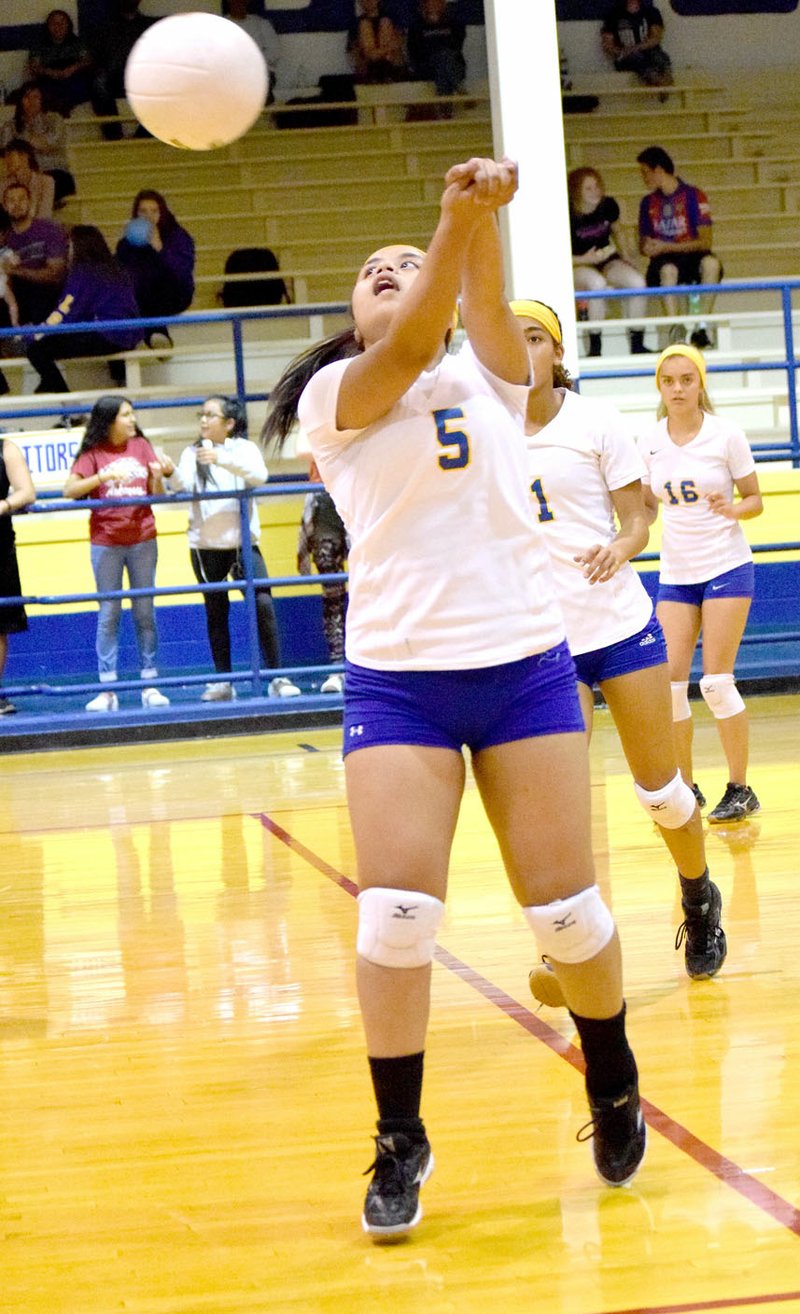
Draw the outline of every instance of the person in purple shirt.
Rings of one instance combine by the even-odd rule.
[[[72,324],[118,320],[135,320],[139,313],[130,279],[114,258],[101,232],[92,225],[75,225],[71,231],[69,245],[69,270],[58,306],[47,319],[48,324]],[[34,392],[68,392],[69,388],[57,365],[57,360],[93,355],[110,355],[135,348],[141,340],[142,332],[138,325],[127,327],[89,329],[73,333],[43,335],[29,341],[27,348],[28,358],[41,377]],[[118,386],[124,383],[124,363],[110,359],[108,363],[112,382]]]
[[[10,222],[2,238],[2,268],[10,277],[12,289],[18,303],[20,324],[38,323],[50,313],[57,301],[67,268],[67,236],[62,226],[52,221],[32,217],[30,191],[24,182],[14,180],[7,184],[2,195],[2,204]]]
[[[194,293],[195,244],[191,236],[178,222],[161,193],[151,189],[143,189],[134,198],[130,220],[116,250],[117,258],[131,275],[140,312],[143,317],[178,315],[190,306]],[[172,346],[172,340],[165,327],[154,326],[145,332],[145,341],[148,346]]]

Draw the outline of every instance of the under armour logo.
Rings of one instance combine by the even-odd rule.
[[[358,725],[354,725],[349,728],[349,737],[353,737],[362,736],[364,732],[363,723]]]
[[[561,918],[554,919],[553,924],[554,927],[557,932],[570,928],[576,924],[576,919],[572,913],[567,913]]]

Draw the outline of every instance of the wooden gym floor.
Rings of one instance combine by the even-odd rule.
[[[708,830],[710,866],[723,891],[730,953],[718,979],[690,984],[672,942],[680,919],[677,887],[666,852],[637,805],[607,713],[599,712],[593,748],[595,845],[601,882],[611,893],[625,952],[628,1008],[649,1126],[648,1158],[632,1187],[612,1192],[594,1178],[589,1147],[575,1142],[587,1114],[570,1019],[554,1010],[534,1011],[526,980],[534,945],[501,875],[495,845],[470,782],[453,855],[450,897],[437,959],[424,1110],[438,1165],[423,1193],[425,1218],[410,1242],[376,1248],[359,1225],[374,1116],[353,983],[354,875],[337,730],[6,758],[0,808],[0,1309],[5,1314],[296,1314],[611,1314],[800,1309],[800,912],[797,841],[800,699],[751,697],[753,782],[764,809],[748,822]],[[715,731],[703,707],[695,708],[697,776],[712,806],[726,783]]]

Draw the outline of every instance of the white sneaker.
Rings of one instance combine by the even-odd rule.
[[[201,696],[201,701],[207,702],[220,701],[230,701],[236,699],[236,693],[235,689],[230,682],[219,681],[207,684],[204,691]]]
[[[170,700],[156,688],[150,687],[142,690],[141,698],[142,706],[146,708],[158,708],[165,707],[170,705]]]
[[[320,688],[321,694],[342,694],[344,689],[344,674],[338,672],[331,674],[325,679]]]
[[[286,677],[276,677],[270,681],[268,688],[268,695],[271,697],[277,697],[286,698],[300,696],[301,692],[300,688],[294,684],[291,680]]]
[[[95,697],[86,704],[85,710],[92,712],[116,712],[119,708],[119,702],[117,694],[112,691],[102,691]]]

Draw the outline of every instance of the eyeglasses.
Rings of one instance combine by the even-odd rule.
[[[197,416],[198,420],[204,419],[213,420],[215,419],[220,420],[226,418],[220,413],[204,411],[198,411]]]

